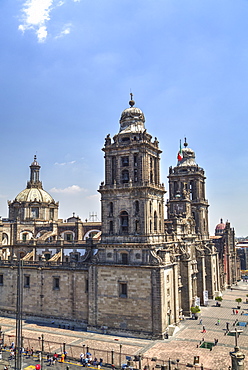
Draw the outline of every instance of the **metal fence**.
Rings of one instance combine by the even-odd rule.
[[[197,363],[198,358],[193,356],[192,363],[181,363],[180,359],[160,359],[156,357],[151,358],[145,356],[140,353],[125,353],[124,350],[125,346],[116,342],[115,350],[108,350],[101,348],[92,348],[85,344],[79,345],[64,343],[53,341],[48,341],[42,336],[37,338],[26,337],[22,337],[22,345],[24,349],[24,354],[26,349],[33,349],[35,355],[41,352],[45,355],[52,355],[56,353],[59,355],[66,351],[68,359],[76,361],[80,364],[80,354],[83,353],[85,354],[90,353],[91,359],[103,360],[103,367],[122,368],[124,364],[133,368],[133,369],[146,370],[186,370],[190,369],[197,370],[214,370],[205,367],[202,365]],[[15,343],[15,335],[6,335],[6,333],[2,339],[2,344],[5,349],[10,349],[12,344]]]

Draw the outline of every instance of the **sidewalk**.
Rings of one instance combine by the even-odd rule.
[[[176,360],[180,360],[179,363],[192,364],[194,356],[200,356],[200,364],[209,369],[216,370],[228,370],[229,365],[231,364],[229,352],[234,350],[235,336],[225,335],[226,322],[228,322],[230,331],[236,328],[232,325],[236,319],[244,322],[248,322],[248,304],[245,303],[248,292],[248,284],[241,282],[231,290],[226,291],[223,295],[223,300],[220,307],[215,307],[215,301],[210,301],[208,307],[202,307],[201,310],[202,325],[199,324],[199,320],[187,319],[180,323],[179,329],[175,336],[163,341],[158,341],[146,340],[93,333],[67,329],[63,329],[42,323],[33,323],[23,320],[23,336],[36,341],[43,333],[45,341],[49,341],[49,352],[52,353],[56,352],[61,353],[63,349],[61,344],[66,343],[67,352],[77,349],[76,357],[79,361],[80,352],[87,347],[91,349],[97,349],[98,353],[92,353],[93,357],[102,357],[104,362],[111,363],[111,358],[110,356],[112,349],[115,354],[115,364],[126,363],[126,355],[135,356],[142,354],[143,358],[142,367],[149,364],[154,369],[158,363],[160,358],[165,364],[169,358],[176,363]],[[15,320],[11,318],[1,317],[0,324],[5,335],[5,342],[8,346],[14,338],[9,336],[15,336]],[[248,327],[241,326],[237,326],[238,329],[242,329],[243,333],[239,336],[238,344],[242,351],[246,355],[245,366],[248,370]],[[214,342],[214,338],[218,340],[218,344],[211,350],[198,347],[203,338],[205,342]],[[233,315],[233,307],[236,311],[237,304],[235,299],[240,297],[243,299],[238,315]],[[206,333],[202,333],[202,326],[203,324],[206,329]],[[149,362],[146,358],[154,358],[153,363]],[[220,320],[220,325],[215,325],[218,319]],[[186,367],[179,367],[180,370]],[[240,314],[244,311],[243,315]]]

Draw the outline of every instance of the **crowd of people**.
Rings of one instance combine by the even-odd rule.
[[[80,361],[82,365],[86,367],[90,365],[96,366],[100,366],[101,368],[103,361],[103,360],[101,357],[98,362],[98,359],[95,357],[93,360],[91,353],[87,352],[85,353],[87,354],[81,353],[80,356]]]
[[[86,367],[91,365],[94,366],[101,367],[103,363],[103,359],[101,358],[98,360],[95,356],[94,360],[90,352],[86,352],[85,354],[81,352],[79,360],[82,365]],[[59,354],[55,352],[53,355],[49,354],[46,355],[46,361],[49,367],[50,366],[55,365],[57,362],[64,363],[67,357],[67,353],[68,352],[64,351],[60,354]],[[15,358],[16,352],[15,344],[13,341],[9,347],[5,344],[0,348],[0,359],[2,355],[2,349],[5,350],[9,350],[10,354],[9,356],[9,360],[13,360]],[[32,346],[31,348],[27,347],[26,348],[22,347],[20,351],[27,358],[32,358],[34,355],[34,349]],[[38,358],[41,362],[41,352],[39,351],[35,351],[38,355]],[[8,368],[4,369],[8,370]]]

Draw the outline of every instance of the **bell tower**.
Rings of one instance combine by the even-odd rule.
[[[27,184],[27,188],[42,188],[42,183],[39,179],[39,175],[40,167],[39,163],[38,163],[36,155],[34,155],[34,161],[31,163],[30,168],[30,180]]]
[[[189,148],[185,138],[184,148],[180,152],[178,156],[178,163],[174,168],[170,167],[169,174],[169,199],[167,204],[168,208],[168,219],[172,219],[180,216],[187,219],[193,218],[195,225],[195,231],[201,239],[209,239],[208,220],[208,202],[205,198],[205,174],[203,169],[198,166],[195,161],[195,154],[193,150]]]
[[[101,194],[102,216],[102,243],[118,243],[127,242],[158,243],[164,241],[164,202],[163,197],[165,192],[163,184],[160,184],[160,156],[161,152],[157,138],[153,140],[151,135],[146,132],[145,125],[145,118],[143,112],[138,108],[136,108],[131,93],[130,107],[123,111],[120,120],[120,126],[119,133],[114,136],[113,140],[107,135],[103,150],[105,154],[105,181],[100,186],[99,191]]]

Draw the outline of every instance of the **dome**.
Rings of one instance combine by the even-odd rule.
[[[34,155],[34,159],[32,163],[31,162],[31,167],[34,166],[40,167],[39,163],[38,163],[36,155]]]
[[[221,219],[219,224],[217,224],[215,230],[224,230],[226,225],[223,223],[223,219]]]
[[[188,145],[185,140],[184,146],[185,146],[182,150],[182,157],[183,157],[179,162],[178,160],[178,165],[179,167],[184,166],[197,166],[197,165],[195,161],[195,153],[192,149],[188,147]]]
[[[145,124],[145,118],[143,112],[138,108],[133,106],[135,103],[132,99],[129,103],[131,106],[123,111],[121,115],[120,122],[120,131],[118,132],[143,132],[145,129],[144,122]]]
[[[48,203],[54,202],[54,200],[49,193],[48,193],[44,190],[40,188],[26,188],[18,194],[15,200],[19,202],[35,202],[33,201]]]
[[[224,231],[226,226],[223,222],[223,219],[221,219],[219,224],[216,225],[215,231],[215,235],[223,235],[224,233]]]

